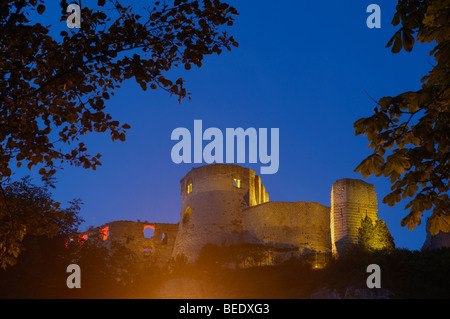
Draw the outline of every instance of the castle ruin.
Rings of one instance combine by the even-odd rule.
[[[102,244],[109,248],[112,242],[120,242],[146,261],[161,265],[180,255],[186,256],[188,262],[196,261],[203,246],[209,244],[224,246],[245,243],[257,244],[269,247],[281,248],[290,253],[284,257],[300,256],[311,253],[338,255],[346,246],[358,243],[358,229],[363,219],[367,214],[374,222],[377,218],[377,200],[374,186],[361,180],[351,179],[342,179],[335,182],[331,190],[331,207],[312,202],[269,202],[269,195],[261,179],[253,170],[233,164],[211,164],[192,169],[180,182],[182,199],[179,222],[175,224],[123,221],[115,221],[90,230],[79,235],[85,239],[99,234]]]

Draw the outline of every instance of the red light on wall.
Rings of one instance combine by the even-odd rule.
[[[88,239],[88,235],[86,234],[79,234],[78,239],[78,243],[80,247],[82,247],[87,239]]]
[[[74,239],[73,238],[69,238],[69,239],[65,241],[65,247],[67,248],[69,243],[72,242],[73,242]]]
[[[99,231],[100,233],[100,238],[104,241],[108,239],[109,235],[109,227],[108,225],[103,227],[100,227]]]
[[[143,234],[145,238],[149,238],[153,237],[155,229],[155,226],[153,225],[145,225],[143,229]],[[151,229],[151,231],[146,231],[146,229]]]
[[[144,230],[148,228],[155,230],[155,226],[153,225],[145,225],[144,228]]]
[[[88,235],[86,234],[80,234],[79,237],[79,239],[87,240],[88,239]]]

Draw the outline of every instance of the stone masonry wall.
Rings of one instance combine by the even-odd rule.
[[[317,203],[309,202],[268,202],[257,206],[250,207],[244,210],[244,224],[247,242],[258,243],[279,247],[297,247],[302,253],[313,252],[331,252],[330,219],[330,208]]]
[[[159,264],[163,265],[169,261],[171,257],[173,248],[178,232],[178,224],[154,223],[127,221],[115,221],[90,230],[83,234],[88,235],[86,240],[95,240],[110,249],[114,243],[121,244],[129,249],[142,261]],[[153,229],[153,236],[147,239],[144,234],[145,227]]]
[[[374,186],[361,180],[351,179],[341,179],[332,185],[331,200],[331,212],[330,221],[331,237],[333,254],[338,255],[339,251],[345,246],[351,244],[356,244],[358,241],[358,230],[361,224],[361,220],[367,215],[374,221],[377,220],[377,199]]]
[[[90,230],[82,235],[87,235],[88,240],[98,240],[109,249],[114,242],[125,245],[146,262],[164,265],[172,258],[183,255],[191,262],[196,260],[203,246],[207,244],[226,245],[245,243],[261,244],[285,251],[295,252],[300,255],[312,252],[321,253],[333,252],[336,256],[346,245],[358,243],[358,229],[363,218],[368,215],[374,222],[377,218],[377,199],[374,186],[361,180],[349,179],[341,179],[332,185],[330,208],[317,203],[307,202],[269,202],[269,196],[260,178],[253,170],[232,164],[211,164],[192,169],[180,182],[182,203],[180,213],[180,220],[178,224],[170,224],[126,221],[115,221]],[[440,246],[440,238],[429,238],[429,246]],[[144,233],[146,228],[153,229],[153,236],[147,239]]]
[[[192,169],[180,182],[182,202],[180,216],[179,232],[172,256],[185,255],[189,261],[195,261],[202,247],[208,243],[220,245],[225,245],[242,242],[243,220],[242,208],[257,204],[256,194],[260,191],[255,186],[255,173],[251,170],[237,165],[223,164],[214,164]],[[266,193],[261,190],[261,195]],[[190,215],[188,219],[184,217]],[[238,184],[235,180],[239,180]]]

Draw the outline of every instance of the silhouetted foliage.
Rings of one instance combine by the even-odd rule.
[[[143,90],[159,88],[178,96],[180,100],[188,95],[183,85],[184,79],[167,79],[167,72],[175,67],[189,69],[193,65],[201,68],[205,55],[220,54],[224,48],[229,50],[238,43],[224,29],[232,24],[237,11],[232,7],[217,0],[190,0],[158,1],[143,8],[135,8],[135,3],[131,1],[131,5],[122,5],[124,1],[103,1],[82,3],[91,7],[81,7],[81,29],[65,27],[68,3],[64,0],[60,2],[64,30],[57,34],[57,27],[52,29],[37,22],[39,15],[45,15],[46,6],[57,4],[52,1],[34,0],[8,0],[0,2],[0,180],[11,175],[13,167],[26,163],[29,168],[40,166],[39,174],[50,177],[63,162],[94,169],[100,164],[100,153],[94,156],[87,154],[87,147],[80,139],[89,132],[110,132],[112,140],[125,140],[125,131],[131,127],[127,124],[122,125],[109,114],[106,103],[123,81],[133,77]]]
[[[450,151],[449,147],[450,135],[450,43],[449,20],[450,8],[447,1],[439,0],[399,0],[392,22],[394,26],[401,26],[386,46],[392,46],[392,53],[399,53],[403,47],[407,52],[412,51],[416,39],[422,43],[435,43],[430,53],[434,58],[436,63],[428,74],[422,78],[422,88],[417,91],[409,91],[394,97],[384,97],[379,100],[372,116],[357,120],[354,124],[356,135],[368,135],[369,147],[373,149],[373,154],[364,159],[355,170],[365,177],[372,175],[389,177],[392,184],[391,192],[384,197],[383,202],[392,206],[404,199],[412,197],[405,207],[410,213],[402,219],[401,224],[411,230],[420,224],[424,211],[433,210],[430,219],[430,234],[435,235],[440,231],[449,232],[450,228],[449,169]]]
[[[25,236],[44,236],[51,237],[58,236],[62,237],[76,231],[82,220],[78,215],[80,208],[81,200],[75,200],[69,203],[70,207],[62,208],[59,202],[55,201],[52,197],[49,184],[45,183],[41,186],[34,185],[28,176],[23,179],[0,186],[0,264],[1,268],[5,268],[9,265],[14,265],[19,255],[22,251],[23,246],[22,242]]]
[[[328,263],[323,269],[314,269],[308,258],[293,258],[279,265],[242,268],[216,267],[189,263],[182,257],[173,261],[171,267],[159,267],[143,263],[131,252],[124,247],[119,248],[115,253],[88,240],[82,247],[75,245],[65,248],[61,239],[29,236],[25,241],[27,249],[19,258],[16,265],[0,271],[0,298],[163,298],[167,295],[159,295],[161,287],[176,288],[175,282],[199,283],[198,287],[202,288],[215,298],[310,298],[315,292],[325,289],[339,292],[342,297],[348,288],[355,288],[367,289],[366,282],[368,275],[366,271],[369,264],[378,264],[381,269],[381,286],[390,292],[392,298],[449,298],[450,248],[431,251],[411,251],[403,249],[395,249],[388,253],[384,250],[368,251],[359,246],[350,247],[346,254],[338,259],[327,259]],[[81,267],[81,289],[69,289],[66,285],[66,266],[74,262]],[[177,297],[180,291],[171,291]]]
[[[212,244],[208,244],[202,247],[197,262],[199,265],[207,268],[217,266],[221,267],[225,265],[229,267],[244,267],[261,266],[268,263],[272,253],[281,252],[288,252],[292,250],[291,248],[282,248],[259,244],[245,243],[241,243],[239,244],[234,244],[225,246],[221,246]]]
[[[18,256],[15,264],[5,269],[0,270],[0,299],[13,298],[58,298],[61,291],[61,284],[65,284],[67,275],[66,271],[67,263],[61,256],[64,249],[64,238],[58,236],[51,238],[44,236],[38,236],[26,235],[22,243],[23,249],[22,253]]]

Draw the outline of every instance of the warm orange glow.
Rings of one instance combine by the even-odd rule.
[[[153,237],[154,232],[155,230],[155,226],[153,225],[145,225],[143,229],[143,233],[145,238],[149,238]],[[150,229],[153,231],[149,234],[151,235],[146,234],[146,229]]]
[[[145,249],[144,247],[144,252],[147,252],[152,253],[153,252],[151,248],[147,247]]]
[[[69,239],[65,241],[65,247],[67,248],[69,243],[72,242],[73,242],[74,239],[73,238],[69,238]]]
[[[86,234],[79,234],[78,239],[78,243],[80,247],[83,246],[83,245],[88,238],[88,235]]]
[[[107,225],[108,226],[100,227],[99,233],[100,231],[100,238],[104,241],[108,239],[109,233],[109,226]]]
[[[182,222],[185,223],[186,223],[190,220],[191,214],[191,208],[192,207],[188,206],[185,211],[184,213]]]

